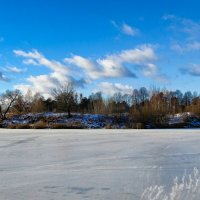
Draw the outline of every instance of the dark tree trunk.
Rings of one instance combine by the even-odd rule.
[[[70,119],[71,115],[71,112],[69,107],[67,111],[68,112],[68,116]]]

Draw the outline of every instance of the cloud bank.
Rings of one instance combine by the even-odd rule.
[[[102,81],[99,86],[103,89],[106,94],[106,91],[123,92],[123,90],[128,94],[133,88],[127,85],[124,86],[119,83],[114,84],[112,83],[106,82],[103,80],[122,78],[134,78],[134,79],[138,77],[138,73],[142,76],[149,77],[160,81],[161,77],[162,77],[156,64],[157,56],[155,52],[154,47],[150,45],[143,45],[135,48],[131,49],[124,50],[118,53],[107,55],[102,58],[91,59],[83,57],[79,55],[73,55],[70,57],[64,58],[63,61],[51,60],[47,58],[41,53],[34,49],[32,51],[26,52],[22,50],[15,50],[13,51],[16,56],[23,58],[23,62],[25,65],[29,65],[37,67],[45,67],[51,71],[48,73],[35,76],[31,75],[26,78],[27,84],[21,84],[15,85],[15,88],[19,89],[25,92],[30,89],[34,92],[38,92],[43,93],[45,97],[50,96],[53,88],[61,86],[70,82],[71,83],[78,87],[84,87],[88,83],[92,84],[95,80]],[[13,67],[8,69],[11,71],[16,72],[16,73],[21,71],[17,68]]]

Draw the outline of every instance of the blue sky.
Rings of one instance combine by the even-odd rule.
[[[143,86],[148,88],[152,86],[174,90],[179,89],[183,91],[191,90],[199,92],[200,68],[200,16],[199,12],[200,2],[196,0],[151,0],[83,0],[27,0],[0,0],[0,92],[10,89],[19,89],[25,92],[29,89],[40,92],[47,97],[51,92],[52,88],[71,82],[75,85],[78,91],[86,95],[100,90],[107,95],[115,92],[130,93],[135,88]]]

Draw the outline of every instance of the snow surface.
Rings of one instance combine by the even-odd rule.
[[[182,200],[195,200],[199,199],[200,193],[200,180],[198,172],[200,168],[200,130],[192,130],[188,129],[176,130],[91,130],[16,130],[0,129],[0,199],[5,200],[73,200],[87,199],[92,200]]]

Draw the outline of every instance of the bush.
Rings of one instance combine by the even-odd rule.
[[[33,129],[43,129],[47,128],[47,124],[46,123],[42,121],[39,121],[34,124],[32,126]]]
[[[111,124],[108,124],[103,128],[108,129],[112,129],[112,128]]]
[[[30,129],[30,125],[28,124],[17,124],[16,127],[16,129]]]
[[[51,128],[54,129],[84,129],[85,128],[83,124],[80,123],[82,122],[72,122],[68,123],[65,124],[63,123],[52,124]]]
[[[65,124],[52,124],[51,128],[54,129],[67,129],[69,127]]]
[[[16,129],[17,125],[18,124],[10,124],[6,127],[9,129]]]
[[[10,126],[9,124],[7,128],[12,129],[30,129],[30,125],[28,124],[10,124]]]
[[[0,128],[3,128],[3,120],[0,119]]]
[[[144,124],[142,123],[131,123],[130,127],[131,126],[130,128],[135,129],[144,129]]]

